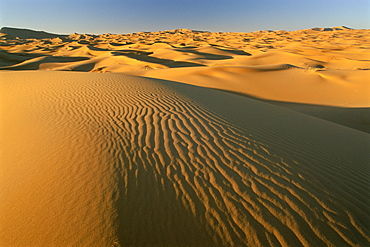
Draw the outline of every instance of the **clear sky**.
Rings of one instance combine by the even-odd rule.
[[[245,32],[261,30],[295,30],[316,27],[330,27],[343,25],[354,28],[370,28],[370,0],[0,0],[0,26],[27,28],[63,34],[69,34],[74,32],[95,34],[108,33],[127,33],[143,31],[155,31],[186,28],[195,30]]]

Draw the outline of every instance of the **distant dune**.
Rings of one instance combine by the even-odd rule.
[[[38,31],[27,29],[23,29],[7,27],[3,27],[0,29],[0,33],[5,34],[8,39],[13,39],[17,37],[20,39],[45,39],[59,37],[64,37],[67,35],[61,35],[49,33],[42,31]]]
[[[263,31],[251,33],[214,33],[181,29],[149,33],[89,35],[85,34],[60,35],[24,29],[2,28],[0,36],[0,199],[0,246],[18,247],[23,246],[225,246],[366,246],[370,244],[369,164],[370,138],[369,134],[370,76],[370,31],[335,27],[328,29],[315,28],[290,32],[282,31]]]

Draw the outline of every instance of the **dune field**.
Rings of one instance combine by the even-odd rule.
[[[218,246],[223,247],[264,246],[359,246],[370,246],[370,195],[369,191],[370,131],[370,31],[336,27],[290,31],[262,31],[250,33],[215,33],[182,29],[168,31],[97,35],[81,34],[61,35],[24,29],[1,28],[0,35],[0,246],[112,246]]]

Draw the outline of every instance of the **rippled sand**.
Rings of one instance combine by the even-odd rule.
[[[345,27],[316,28],[294,31],[261,31],[250,33],[216,33],[183,29],[155,32],[143,32],[128,34],[112,34],[96,35],[82,34],[60,35],[24,29],[4,28],[0,29],[0,70],[52,70],[92,72],[114,72],[168,80],[224,90],[261,100],[362,131],[370,133],[370,115],[368,110],[370,103],[370,87],[368,81],[370,74],[370,31],[350,29]]]
[[[60,59],[56,54],[39,56],[31,62],[10,60],[8,56],[27,58],[42,50],[32,42],[42,42],[45,54],[56,49],[46,50],[47,40],[61,37],[30,39],[16,39],[7,34],[1,45],[1,62],[15,64],[3,66],[0,72],[0,199],[0,246],[236,246],[366,246],[370,243],[369,222],[369,160],[370,141],[362,115],[368,111],[366,53],[358,52],[364,65],[362,70],[317,68],[313,71],[290,62],[272,63],[269,58],[278,58],[277,54],[269,56],[237,54],[230,61],[240,59],[244,56],[266,63],[231,66],[209,65],[186,68],[167,68],[155,70],[125,71],[134,75],[111,73],[88,73],[65,71],[42,71],[46,68],[60,70],[60,64],[51,59]],[[77,53],[63,58],[62,66],[75,66]],[[36,33],[23,31],[19,34],[31,36]],[[311,30],[310,32],[326,33],[335,31]],[[106,44],[124,52],[117,44]],[[82,42],[78,43],[81,47],[74,50],[88,48]],[[200,55],[193,50],[185,56]],[[112,59],[112,51],[103,51]],[[36,31],[37,35],[51,35]],[[18,41],[25,44],[11,44]]]

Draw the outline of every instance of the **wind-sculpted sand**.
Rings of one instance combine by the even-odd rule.
[[[4,28],[0,29],[1,69],[24,70],[24,69],[88,71],[103,72],[121,72],[181,67],[218,66],[248,66],[288,64],[307,70],[370,70],[369,63],[370,34],[369,30],[356,30],[343,27],[333,28],[329,30],[309,29],[289,32],[285,31],[261,31],[250,33],[229,33],[198,31],[183,29],[155,32],[143,32],[127,34],[112,34],[96,35],[82,34],[60,35],[24,29]]]
[[[370,31],[337,27],[326,29],[309,29],[290,32],[214,33],[180,29],[168,31],[127,34],[84,35],[80,34],[61,35],[23,29],[1,28],[0,35],[0,246],[12,247],[79,246],[170,246],[266,247],[271,246],[368,246],[370,242],[369,170],[370,156],[369,120]]]
[[[368,134],[279,107],[225,92],[167,81],[123,75],[67,72],[1,72],[2,159],[0,186],[1,190],[0,231],[1,246],[364,246],[369,243]]]
[[[250,33],[216,33],[183,29],[155,32],[143,32],[128,34],[114,34],[94,35],[82,34],[60,35],[23,29],[5,28],[0,29],[0,70],[51,70],[97,72],[114,72],[170,80],[228,91],[259,99],[303,113],[363,131],[370,132],[369,106],[370,102],[370,88],[368,82],[370,75],[370,31],[349,29],[345,27],[315,28],[289,32],[285,31],[261,31]]]

